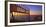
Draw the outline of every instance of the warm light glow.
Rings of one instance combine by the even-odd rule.
[[[23,16],[28,15],[30,14],[23,13],[13,12],[13,16]]]
[[[30,11],[30,15],[40,15],[42,13],[39,11]]]

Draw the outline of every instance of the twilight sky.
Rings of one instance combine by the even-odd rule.
[[[30,15],[39,15],[43,13],[41,13],[42,9],[42,6],[40,5],[27,5],[21,4],[17,4],[15,5],[21,6],[21,7],[26,9],[29,10],[30,10]]]

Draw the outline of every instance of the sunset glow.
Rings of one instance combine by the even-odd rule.
[[[42,13],[42,6],[40,5],[27,5],[21,4],[17,4],[17,6],[19,6],[26,9],[26,10],[30,10],[30,15],[41,15]]]
[[[24,16],[29,14],[27,14],[21,13],[13,12],[13,15],[16,16]]]

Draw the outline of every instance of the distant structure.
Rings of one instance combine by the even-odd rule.
[[[29,14],[30,10],[27,10],[21,7],[16,5],[17,4],[10,4],[10,12],[17,12]]]
[[[25,21],[29,21],[30,11],[31,10],[27,10],[21,7],[16,5],[17,4],[10,4],[10,12],[11,16],[15,16],[14,19],[12,17],[11,20],[12,21],[15,19],[14,23],[15,22],[20,22],[21,20],[21,22]]]

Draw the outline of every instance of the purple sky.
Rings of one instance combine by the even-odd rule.
[[[19,6],[28,10],[30,10],[30,15],[39,15],[43,13],[41,13],[42,9],[42,6],[40,5],[29,5],[17,4]]]

